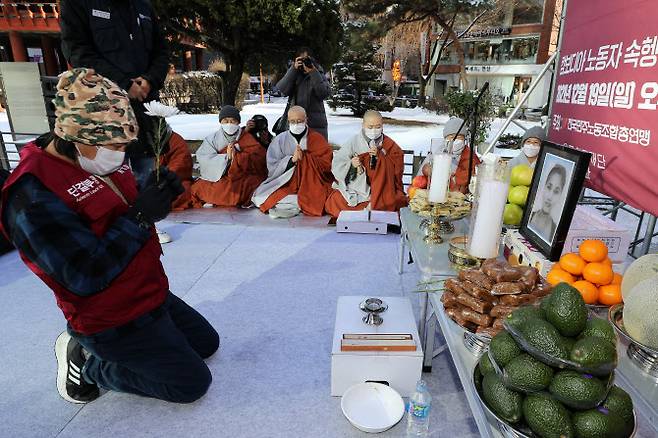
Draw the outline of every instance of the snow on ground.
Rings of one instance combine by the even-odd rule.
[[[441,137],[444,124],[449,119],[448,115],[434,113],[421,108],[396,108],[392,111],[381,113],[386,118],[405,122],[412,121],[425,123],[425,125],[404,125],[392,123],[385,123],[385,132],[404,149],[412,150],[416,153],[426,154],[429,150],[431,138]],[[220,129],[216,114],[196,115],[183,114],[169,118],[168,121],[174,130],[189,140],[200,140]],[[329,127],[329,142],[342,145],[361,130],[361,119],[354,117],[349,109],[339,108],[335,111],[325,105]],[[257,114],[265,116],[271,128],[285,110],[286,99],[273,99],[271,103],[246,105],[241,112],[242,123]],[[489,136],[490,141],[504,122],[504,119],[495,119]],[[513,124],[507,132],[522,134],[522,130]],[[518,152],[514,151],[512,157]]]

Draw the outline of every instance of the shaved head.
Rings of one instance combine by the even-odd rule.
[[[299,106],[293,106],[289,109],[288,113],[288,117],[289,121],[291,120],[296,121],[301,120],[305,121],[307,116],[306,111],[303,107]]]
[[[368,129],[381,128],[383,127],[383,118],[381,114],[377,111],[373,110],[367,110],[363,117],[363,125],[364,129]]]
[[[383,118],[380,112],[379,112],[375,110],[370,110],[366,111],[363,117],[364,121],[368,120],[369,121],[376,121],[383,122]]]

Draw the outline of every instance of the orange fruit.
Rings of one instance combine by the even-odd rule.
[[[599,293],[599,289],[593,284],[584,280],[574,282],[572,286],[578,290],[583,298],[586,304],[596,304],[598,301]]]
[[[556,265],[552,269],[548,274],[546,279],[549,283],[554,286],[558,284],[563,282],[568,284],[572,284],[576,279],[569,273],[563,270]]]
[[[408,194],[409,198],[413,198],[415,195],[418,189],[417,187],[411,186],[408,190]]]
[[[611,284],[614,278],[614,273],[611,267],[603,263],[590,263],[585,266],[583,272],[583,278],[586,280],[599,286],[603,285],[607,285]]]
[[[412,181],[412,186],[423,189],[426,189],[428,185],[428,179],[427,177],[423,175],[419,175],[419,176],[414,177]]]
[[[572,253],[563,255],[560,259],[559,264],[562,269],[567,272],[573,275],[577,276],[582,275],[583,270],[586,266],[587,262],[581,258],[578,254]]]
[[[621,285],[623,277],[621,274],[615,273],[614,274],[613,280],[611,284],[616,285]]]
[[[613,263],[611,259],[609,258],[611,257],[606,257],[606,259],[602,262],[600,263],[603,263],[611,267],[612,267]]]
[[[621,292],[621,288],[620,284],[612,284],[608,285],[602,286],[599,289],[599,294],[598,301],[602,304],[610,306],[621,303],[623,300]]]
[[[606,245],[602,241],[598,240],[586,240],[581,243],[579,250],[579,254],[585,261],[590,262],[601,262],[605,260],[608,255],[608,249]]]

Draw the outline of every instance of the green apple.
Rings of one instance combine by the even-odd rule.
[[[511,188],[508,195],[508,202],[520,206],[525,206],[527,201],[529,190],[528,186],[517,186]]]
[[[533,173],[533,169],[526,165],[522,164],[514,167],[511,172],[511,186],[530,186],[532,182]]]
[[[513,204],[506,204],[504,211],[504,217],[503,215],[504,224],[516,226],[520,225],[523,217],[524,212],[522,208],[517,205]]]

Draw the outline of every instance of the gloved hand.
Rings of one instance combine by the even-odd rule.
[[[170,190],[172,194],[174,199],[183,194],[185,190],[178,175],[171,171],[163,165],[160,169],[160,186],[164,182],[166,182],[166,187]]]
[[[185,191],[177,175],[164,167],[161,166],[159,180],[156,184],[155,172],[151,174],[144,188],[139,194],[133,206],[129,209],[128,214],[141,222],[151,224],[159,221],[165,218],[171,210],[172,201]]]

